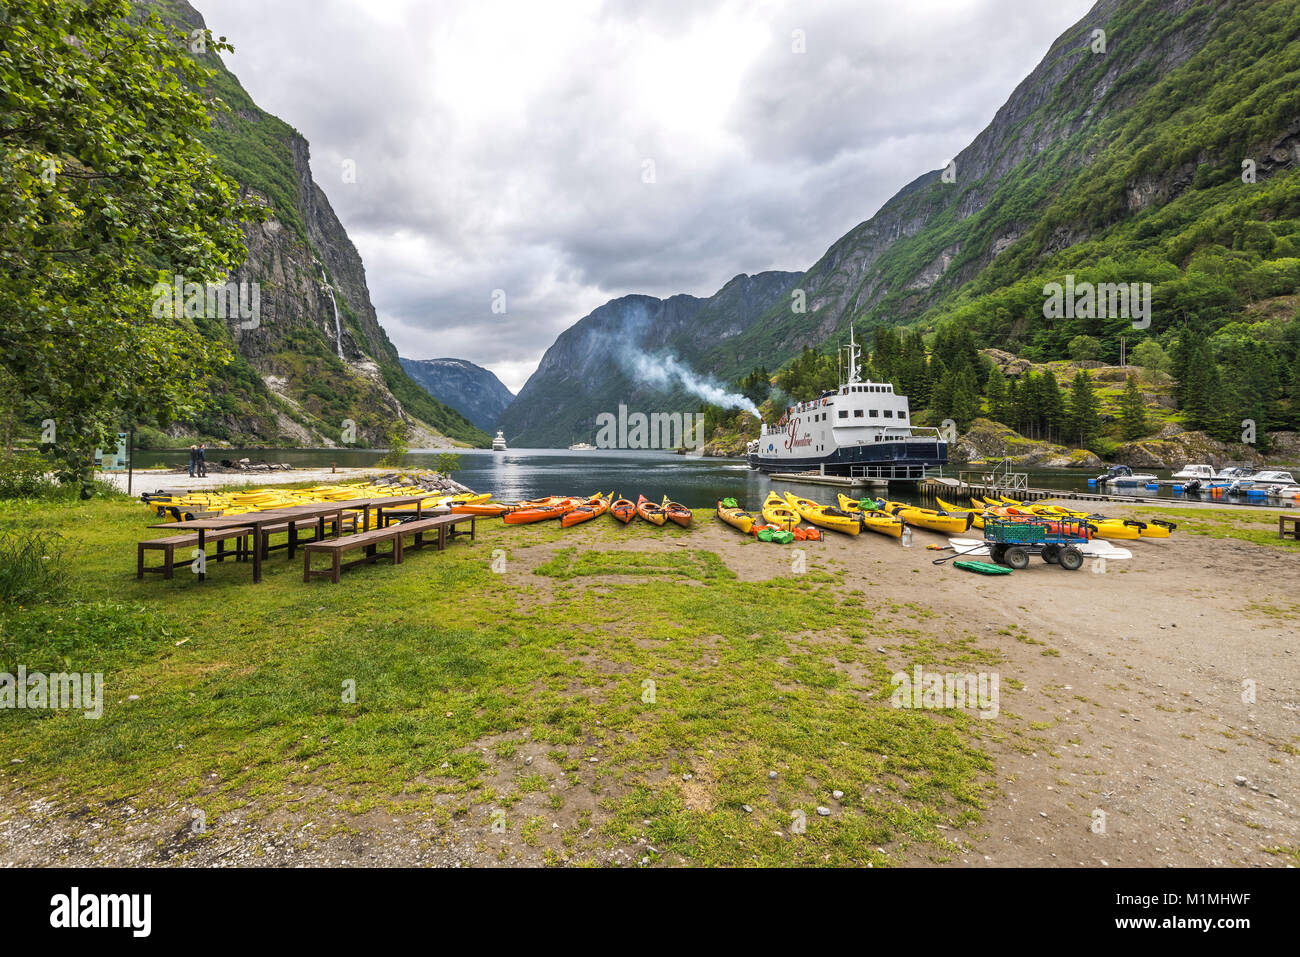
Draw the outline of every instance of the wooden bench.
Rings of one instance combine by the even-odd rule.
[[[287,549],[289,545],[287,534],[285,541],[275,545],[270,545],[270,536],[274,534],[287,533],[289,528],[288,521],[263,527],[262,532],[262,553],[264,558],[269,557],[269,553],[274,550]],[[297,523],[295,547],[300,547],[315,540],[315,522]],[[357,526],[357,515],[353,513],[344,513],[342,517],[342,527],[336,531],[336,535],[342,535],[344,530],[355,531]],[[336,524],[334,518],[327,518],[324,522],[327,536],[331,535],[330,529]],[[310,533],[309,537],[303,538],[305,533]]]
[[[198,544],[198,535],[190,533],[145,541],[138,543],[137,568],[137,579],[142,579],[146,573],[161,573],[165,579],[172,579],[174,574],[175,552],[177,548],[192,548]],[[249,541],[252,532],[251,528],[236,528],[222,531],[209,532],[205,536],[205,544],[217,542],[217,552],[212,557],[217,561],[222,561],[227,557],[235,557],[237,561],[243,560],[253,553]],[[156,566],[145,566],[145,554],[147,550],[160,550],[164,552],[164,564]],[[236,538],[236,548],[234,552],[226,551],[224,542]]]
[[[1285,539],[1285,538],[1300,539],[1300,516],[1290,515],[1279,515],[1278,521],[1279,529],[1279,537]]]
[[[446,547],[448,540],[457,536],[469,535],[473,540],[475,516],[463,514],[442,514],[420,519],[408,519],[387,527],[397,530],[401,536],[414,534],[414,541],[408,545],[404,543],[403,548],[420,548],[433,542],[424,542],[423,533],[434,530],[438,531],[436,547],[440,551]],[[470,523],[470,531],[455,531],[456,524]]]
[[[341,537],[308,542],[302,546],[304,561],[304,582],[309,582],[313,576],[328,576],[335,583],[339,582],[342,569],[365,563],[372,563],[381,558],[389,558],[395,565],[402,562],[402,543],[399,525],[386,528],[376,529]],[[311,565],[312,554],[321,553],[332,556],[331,567],[323,570],[313,569]],[[341,554],[357,548],[365,548],[364,557],[345,563],[341,563]],[[377,547],[382,542],[391,542],[391,550],[385,553],[378,552]]]

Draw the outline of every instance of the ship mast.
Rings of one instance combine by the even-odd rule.
[[[855,384],[860,382],[859,368],[858,361],[860,357],[860,350],[856,343],[854,329],[851,323],[850,332],[850,343],[845,348],[847,355],[847,373],[846,384]]]

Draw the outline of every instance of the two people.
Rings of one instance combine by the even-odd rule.
[[[189,477],[206,477],[207,473],[206,466],[206,443],[201,443],[190,447]]]

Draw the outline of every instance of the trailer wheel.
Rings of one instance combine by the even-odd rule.
[[[1083,556],[1079,549],[1073,546],[1066,546],[1060,552],[1058,558],[1059,564],[1063,569],[1072,571],[1077,570],[1083,565]]]
[[[995,544],[990,547],[990,556],[995,563],[1000,564],[1005,564],[1004,559],[1007,547],[1002,544]]]
[[[1058,563],[1060,551],[1060,546],[1055,544],[1048,544],[1043,546],[1041,554],[1044,561],[1049,564]]]
[[[1006,549],[1005,556],[1005,563],[1012,568],[1018,570],[1026,568],[1029,563],[1029,553],[1023,548],[1019,546],[1011,546]]]

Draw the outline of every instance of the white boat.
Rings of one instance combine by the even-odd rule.
[[[567,450],[574,451],[591,451],[596,449],[596,446],[583,442],[579,442],[569,446]]]
[[[846,352],[845,375],[837,389],[789,407],[776,425],[762,424],[759,438],[748,443],[746,456],[749,467],[766,473],[813,471],[828,475],[848,475],[889,480],[913,480],[925,478],[927,469],[948,462],[948,445],[940,429],[911,427],[908,398],[896,393],[892,384],[860,380],[860,351],[851,328],[850,343],[841,350]]]
[[[1115,465],[1096,479],[1097,485],[1128,486],[1137,486],[1158,482],[1157,476],[1149,473],[1134,473],[1128,465]]]
[[[1193,480],[1208,481],[1216,477],[1216,472],[1212,465],[1205,464],[1188,464],[1172,475],[1172,480]]]
[[[1286,495],[1292,495],[1300,491],[1299,487],[1291,472],[1281,471],[1261,471],[1252,476],[1249,480],[1243,482],[1242,485],[1246,491],[1262,491],[1267,494]]]
[[[492,451],[508,451],[506,440],[502,431],[498,430],[492,442]]]

